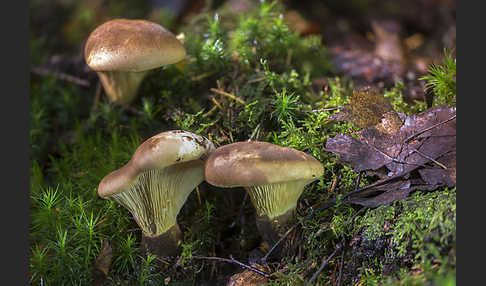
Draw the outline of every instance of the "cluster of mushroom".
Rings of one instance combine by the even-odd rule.
[[[150,138],[139,146],[128,163],[104,177],[97,188],[99,196],[115,201],[129,210],[142,231],[142,247],[148,252],[162,256],[174,256],[181,241],[181,232],[177,223],[177,215],[193,189],[205,180],[212,185],[225,188],[236,187],[245,187],[256,210],[257,226],[264,240],[271,243],[277,240],[288,223],[293,219],[297,201],[303,191],[304,187],[322,175],[323,169],[321,163],[310,155],[291,148],[283,147],[264,142],[239,142],[223,146],[217,149],[211,141],[199,135],[180,130],[162,132]],[[104,23],[93,31],[86,42],[84,53],[87,65],[97,73],[108,97],[115,103],[126,104],[131,102],[135,97],[139,87],[148,70],[182,61],[186,55],[184,47],[173,34],[158,24],[143,20],[116,19]]]
[[[98,187],[99,195],[117,202],[129,210],[142,230],[142,246],[146,251],[162,256],[174,256],[181,241],[181,233],[176,220],[178,213],[194,188],[205,180],[212,185],[220,187],[244,187],[248,192],[256,211],[257,226],[264,240],[271,243],[276,241],[293,218],[297,201],[303,191],[304,187],[322,175],[323,171],[321,163],[310,155],[291,148],[283,147],[264,142],[239,142],[223,146],[216,149],[211,141],[199,135],[180,130],[174,130],[161,133],[150,138],[139,146],[127,164],[103,178]]]

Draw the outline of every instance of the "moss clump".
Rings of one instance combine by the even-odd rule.
[[[384,97],[389,99],[395,111],[401,112],[408,115],[413,114],[419,113],[427,109],[427,105],[426,102],[416,100],[413,104],[409,104],[403,100],[403,93],[404,87],[403,82],[397,82],[394,87],[384,92]]]
[[[455,105],[456,91],[456,60],[453,56],[451,51],[444,50],[444,55],[442,64],[433,64],[429,67],[428,71],[430,75],[426,76],[421,79],[426,81],[426,87],[432,90],[434,95],[433,102],[434,105],[444,104],[450,106]]]
[[[407,271],[398,272],[399,268],[408,269],[412,272],[424,273],[419,280],[434,279],[440,274],[454,275],[456,239],[456,193],[455,188],[429,193],[416,193],[407,200],[395,202],[392,206],[381,206],[375,209],[367,210],[363,216],[356,218],[358,226],[353,233],[356,240],[353,250],[352,260],[359,271],[363,281],[372,280],[376,282],[388,280],[391,284],[393,280],[386,277],[391,274],[407,277]],[[410,276],[410,281],[414,281]]]

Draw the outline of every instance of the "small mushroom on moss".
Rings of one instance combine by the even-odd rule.
[[[186,55],[186,51],[183,45],[172,33],[156,23],[144,20],[114,19],[99,26],[90,34],[85,45],[84,54],[87,65],[97,73],[108,97],[114,102],[124,104],[130,103],[135,97],[139,86],[149,70],[178,62],[184,59]]]
[[[252,141],[250,142],[240,142],[226,145],[218,148],[210,154],[205,165],[205,178],[208,183],[220,187],[244,187],[247,191],[256,210],[256,218],[257,226],[264,240],[270,243],[275,242],[284,232],[286,227],[293,219],[297,201],[306,185],[319,178],[323,173],[323,168],[321,163],[313,157],[303,152],[291,148],[278,146],[271,143]]]
[[[174,130],[161,133],[150,138],[141,144],[136,150],[131,159],[127,164],[104,177],[100,183],[98,189],[99,196],[115,201],[129,210],[142,230],[142,246],[146,251],[161,256],[168,256],[175,255],[181,240],[181,232],[177,223],[176,218],[179,212],[192,190],[204,180],[204,160],[214,148],[213,143],[204,137],[181,130]]]

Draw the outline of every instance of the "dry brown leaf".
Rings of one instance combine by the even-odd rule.
[[[375,98],[377,95],[365,97],[359,95],[361,99],[354,99],[343,109],[344,114],[337,113],[332,119],[352,122],[365,128],[357,133],[357,139],[347,135],[338,135],[327,140],[326,150],[339,155],[341,160],[350,164],[357,172],[366,171],[370,175],[378,175],[383,180],[396,177],[398,179],[370,189],[351,198],[350,202],[372,207],[389,203],[395,200],[405,198],[412,190],[419,189],[433,190],[441,186],[453,187],[456,183],[456,134],[455,107],[437,106],[418,114],[407,116],[395,114],[389,110],[388,104]],[[383,118],[377,123],[376,117],[369,114],[374,112]],[[363,107],[369,102],[369,107]]]
[[[98,256],[94,263],[93,274],[93,285],[98,286],[103,284],[107,277],[112,260],[113,254],[113,250],[108,240],[105,240]]]
[[[267,282],[267,278],[255,272],[248,269],[247,269],[242,272],[238,273],[237,273],[231,276],[227,284],[227,286],[257,286]],[[252,264],[251,266],[261,271],[264,271],[263,267],[257,264]]]

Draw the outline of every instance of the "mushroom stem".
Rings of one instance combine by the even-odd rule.
[[[164,233],[160,235],[156,236],[152,236],[142,233],[142,239],[141,243],[142,249],[149,253],[162,257],[176,256],[178,252],[178,248],[181,243],[182,239],[182,234],[179,227],[177,223]]]
[[[296,180],[289,182],[278,183],[259,185],[255,185],[246,187],[256,211],[259,216],[266,215],[271,219],[284,214],[290,209],[295,208],[298,199],[302,193],[305,186],[313,180]]]
[[[263,240],[267,242],[271,245],[275,244],[283,235],[286,231],[288,226],[293,222],[295,218],[294,214],[295,212],[295,208],[292,208],[283,214],[275,217],[271,219],[266,215],[261,215],[263,216],[256,215],[256,225],[258,230],[261,235]]]
[[[289,225],[294,218],[294,212],[298,199],[302,193],[305,186],[313,180],[297,180],[291,182],[257,185],[245,187],[248,192],[256,211],[256,220],[258,229],[264,240],[270,243],[275,242],[285,231],[286,226]]]
[[[137,93],[139,87],[142,81],[146,75],[148,71],[133,72],[111,71],[98,71],[97,73],[108,97],[109,97],[112,102],[123,104],[127,104],[131,102],[135,97]]]

